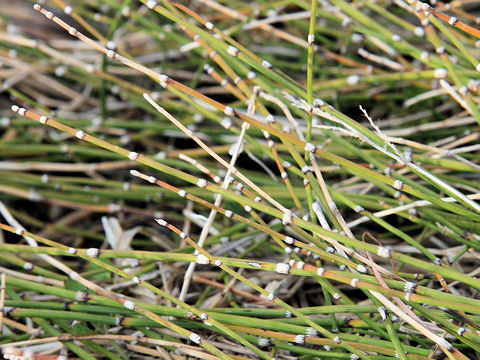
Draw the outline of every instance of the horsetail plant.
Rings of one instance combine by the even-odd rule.
[[[5,107],[1,120],[0,200],[0,274],[0,347],[5,358],[32,359],[135,359],[192,357],[206,359],[424,359],[428,358],[475,359],[480,352],[480,283],[478,273],[480,217],[478,108],[480,35],[474,4],[462,0],[450,3],[394,0],[390,2],[328,0],[265,2],[145,0],[60,1],[52,0],[16,12],[42,28],[42,32],[21,24],[7,5],[0,24],[0,77]]]

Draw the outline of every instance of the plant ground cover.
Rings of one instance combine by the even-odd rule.
[[[480,352],[480,309],[478,269],[480,244],[479,136],[480,31],[476,29],[478,5],[466,0],[444,2],[345,0],[220,1],[54,0],[39,3],[17,0],[0,4],[0,309],[0,348],[6,358],[35,359],[297,359],[477,359]]]

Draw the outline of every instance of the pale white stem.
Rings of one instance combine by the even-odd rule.
[[[357,50],[357,51],[359,55],[367,59],[368,60],[392,69],[396,71],[400,71],[405,70],[404,66],[392,60],[385,57],[379,56],[371,53],[362,48],[361,48]]]
[[[348,136],[354,138],[359,138],[357,134],[351,132],[343,128],[338,127],[334,126],[324,125],[313,125],[313,127],[320,129],[336,132],[341,136],[342,135]]]
[[[10,77],[4,80],[0,88],[0,93],[5,91],[14,86],[18,83],[20,82],[30,75],[33,70],[21,70],[16,73]]]
[[[471,116],[461,117],[457,116],[453,116],[445,120],[423,124],[405,128],[397,128],[388,130],[384,130],[384,133],[389,136],[407,136],[421,132],[431,131],[437,129],[445,129],[451,127],[456,127],[468,125],[477,123],[476,117]]]
[[[452,345],[448,341],[432,332],[420,323],[404,312],[383,295],[375,291],[370,291],[382,304],[394,313],[400,318],[409,324],[425,336],[431,340],[439,346],[444,351],[448,352],[453,350]]]
[[[187,295],[192,276],[196,266],[196,262],[189,263],[189,265],[185,274],[184,279],[179,297],[179,301],[185,301],[186,295]],[[209,233],[217,212],[216,210],[212,209],[202,230],[198,242],[198,246],[203,247],[205,241]],[[230,164],[233,167],[238,157],[241,142],[243,142],[243,137],[245,132],[246,126],[242,126],[242,131],[239,137],[236,148],[234,154],[231,159]],[[228,169],[225,175],[223,182],[221,186],[222,189],[227,189],[229,185],[229,179],[231,175],[231,171],[232,170]],[[218,193],[215,199],[214,205],[218,207],[221,203],[224,197]]]
[[[279,99],[276,97],[270,94],[268,94],[264,92],[259,92],[259,96],[266,100],[274,103],[278,106],[279,106],[282,111],[295,130],[299,139],[303,141],[305,140],[303,133],[297,120],[295,120],[287,106]]]
[[[328,190],[328,188],[321,172],[318,164],[313,154],[310,154],[310,160],[312,164],[313,169],[326,202],[330,208],[331,211],[335,218],[336,218],[342,229],[348,237],[353,239],[355,238],[339,211]],[[336,250],[344,257],[348,258],[348,257],[341,248]]]
[[[190,209],[185,209],[181,212],[185,217],[189,219],[190,222],[196,225],[201,228],[202,228],[206,225],[207,221],[207,217],[203,215],[195,213]],[[216,228],[212,226],[211,226],[209,230],[210,235],[215,236],[219,235],[220,231]],[[188,234],[189,233],[188,229],[183,228],[183,232],[184,232]]]
[[[413,97],[409,99],[404,102],[404,106],[408,108],[409,107],[417,103],[431,98],[434,97],[442,95],[446,93],[446,89],[435,89],[420,94]]]
[[[275,200],[234,167],[230,166],[227,162],[220,157],[204,143],[182,124],[177,120],[169,113],[164,109],[157,104],[148,94],[144,93],[143,96],[157,111],[163,115],[183,131],[203,149],[223,166],[227,169],[229,169],[233,175],[237,176],[243,183],[247,185],[255,191],[262,197],[268,201],[284,213],[288,212],[289,210]]]
[[[472,152],[480,150],[480,144],[475,144],[477,145],[472,145],[458,148],[452,149],[447,152],[455,154],[463,153]]]
[[[3,274],[17,278],[38,283],[55,286],[58,287],[62,287],[64,286],[64,282],[59,280],[53,279],[46,277],[42,277],[40,276],[27,274],[23,272],[16,271],[0,266],[0,273]]]
[[[480,205],[470,199],[462,193],[455,188],[446,183],[442,180],[415,164],[407,161],[406,165],[413,170],[417,171],[419,173],[428,178],[433,182],[434,182],[441,187],[448,190],[460,198],[467,203],[467,204],[478,212],[480,212]]]
[[[474,115],[470,107],[467,103],[455,90],[446,80],[442,79],[439,82],[440,86],[444,89],[445,89],[448,94],[461,106],[470,114],[473,116]]]
[[[304,48],[308,48],[308,42],[300,38],[282,30],[276,28],[269,24],[261,24],[260,28],[268,33],[295,44]],[[232,18],[237,20],[244,21],[248,20],[247,16],[237,11],[229,9],[229,8],[220,4],[216,1],[210,0],[197,0],[200,2],[218,11],[223,13]]]
[[[444,191],[452,193],[472,208],[478,212],[480,212],[480,205],[470,199],[462,193],[439,178],[410,161],[406,161],[404,157],[400,153],[395,154],[380,146],[358,131],[357,130],[340,119],[326,112],[316,108],[313,109],[314,113],[332,120],[343,125],[345,127],[350,131],[358,134],[363,140],[374,148],[409,168],[418,175],[425,177]],[[295,100],[294,105],[305,110],[308,105],[300,101]],[[385,141],[395,149],[396,149],[392,144],[388,142],[388,137],[382,133],[381,137],[385,139]],[[374,125],[373,125],[377,131],[381,131]],[[372,125],[371,118],[367,116]],[[447,82],[447,86],[449,86]]]
[[[319,220],[320,224],[324,229],[331,230],[331,228],[327,221],[327,220],[321,207],[319,202],[317,201],[312,204],[312,208],[316,215],[318,220]]]
[[[25,229],[11,214],[2,202],[0,200],[0,212],[4,218],[7,223],[11,226],[17,229]],[[49,264],[67,273],[70,273],[67,271],[72,271],[68,267],[58,260],[46,254],[37,254],[37,256]],[[28,245],[32,247],[38,247],[37,241],[32,238],[27,236],[23,236],[27,242]]]
[[[0,202],[0,212],[9,225],[18,229],[25,229],[10,213],[1,200]],[[45,254],[37,254],[39,257],[51,265],[63,271],[63,269],[68,269],[63,263],[57,260],[49,255]],[[32,247],[38,247],[37,241],[32,238],[27,236],[23,236],[27,242],[28,245]]]
[[[222,183],[221,188],[225,190],[229,188],[231,174],[239,155],[241,151],[242,145],[246,131],[249,127],[249,123],[242,122],[241,132],[233,149],[233,153],[228,167]],[[193,274],[196,267],[196,263],[192,261],[189,265],[185,274],[184,279],[179,297],[179,301],[185,301]],[[198,242],[198,246],[202,248],[208,236],[212,225],[216,216],[217,212],[216,210],[212,209],[202,230]],[[254,112],[255,97],[257,93],[254,92],[250,101],[249,114]],[[217,194],[214,204],[217,207],[221,205],[223,198],[222,194]]]
[[[376,46],[387,54],[392,57],[398,56],[398,52],[393,48],[377,38],[373,36],[367,35],[366,38]],[[397,64],[400,66],[404,69],[405,69],[403,65]]]

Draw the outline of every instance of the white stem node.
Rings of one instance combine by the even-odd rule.
[[[275,268],[275,272],[283,274],[288,274],[290,270],[290,265],[285,263],[278,263]]]
[[[135,303],[129,300],[126,300],[123,305],[124,305],[124,307],[132,311],[134,310],[136,305],[135,304]]]

